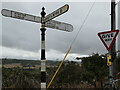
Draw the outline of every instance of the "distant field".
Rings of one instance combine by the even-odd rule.
[[[40,67],[40,60],[31,60],[17,59],[2,59],[2,65],[6,67],[23,67],[21,66],[26,67]],[[46,65],[49,66],[54,66],[58,65],[59,61],[46,60]]]

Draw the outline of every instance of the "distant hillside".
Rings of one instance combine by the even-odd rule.
[[[2,59],[2,64],[5,65],[3,64],[8,64],[21,63],[23,65],[29,65],[27,64],[34,65],[40,65],[40,60],[32,60],[18,59],[7,59],[9,58],[5,59],[6,58]],[[56,65],[54,66],[58,65],[59,61],[46,60],[46,64],[49,65]]]

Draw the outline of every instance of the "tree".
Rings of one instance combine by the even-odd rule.
[[[81,77],[83,81],[86,81],[92,84],[96,87],[98,87],[97,84],[97,83],[101,83],[101,88],[103,85],[103,81],[106,75],[107,77],[108,73],[108,68],[106,64],[107,64],[106,60],[107,61],[104,55],[94,54],[92,56],[86,57],[81,58],[82,62],[82,69],[85,71],[82,73],[82,77]]]
[[[53,80],[53,84],[51,86],[52,89],[53,87],[56,88],[75,88],[74,84],[75,85],[79,85],[80,81],[81,83],[80,77],[81,73],[81,69],[78,63],[71,61],[72,62],[65,63],[60,70],[57,75],[54,81]]]

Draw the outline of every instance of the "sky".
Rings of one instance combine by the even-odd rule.
[[[72,43],[72,48],[67,58],[67,59],[72,60],[76,58],[74,57],[82,57],[86,56],[91,55],[94,53],[104,54],[108,52],[107,51],[103,44],[100,40],[97,34],[97,33],[101,32],[108,31],[111,29],[110,6],[110,2],[100,2],[96,0],[96,1],[91,11],[88,16],[88,17],[83,26],[81,30],[80,29],[80,28],[88,13],[91,7],[94,2],[88,2],[89,0],[85,2],[80,1],[75,2],[75,1],[70,2],[70,0],[68,2],[66,1],[56,2],[58,1],[49,2],[45,1],[45,2],[16,2],[12,2],[8,2],[7,0],[4,2],[0,2],[1,8],[2,9],[7,9],[16,11],[36,16],[40,16],[41,10],[41,9],[44,5],[46,14],[47,15],[52,12],[66,4],[70,5],[69,6],[69,10],[65,13],[53,19],[54,20],[71,24],[74,28],[72,32],[67,32],[60,30],[50,28],[46,28],[46,59],[48,60],[52,60],[63,59],[65,54],[70,46],[76,35],[78,34],[78,36],[75,41],[73,45]],[[1,37],[0,48],[3,51],[1,52],[2,56],[1,57],[13,58],[24,59],[40,59],[41,41],[41,35],[40,28],[41,24],[28,21],[21,20],[7,17],[5,17],[1,15],[0,22],[1,20],[0,25],[2,25],[1,34],[0,32]]]

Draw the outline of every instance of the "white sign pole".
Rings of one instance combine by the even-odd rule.
[[[46,90],[46,63],[45,50],[45,31],[46,31],[45,27],[45,23],[43,22],[42,22],[41,27],[40,31],[41,29],[41,90]],[[43,6],[41,14],[42,17],[42,21],[44,19],[46,13],[44,12],[45,8]]]
[[[41,30],[40,28],[41,32],[41,90],[46,90],[46,65],[45,50],[45,30],[46,32],[45,26],[48,27],[55,29],[57,29],[70,32],[73,31],[73,26],[69,24],[63,23],[64,22],[53,21],[52,19],[68,11],[69,7],[67,4],[62,7],[53,12],[45,17],[45,15],[46,13],[44,12],[45,8],[43,6],[41,14],[42,18],[40,17],[27,14],[19,12],[9,10],[5,9],[4,8],[1,12],[3,16],[14,18],[24,20],[30,21],[38,23],[41,23]]]

